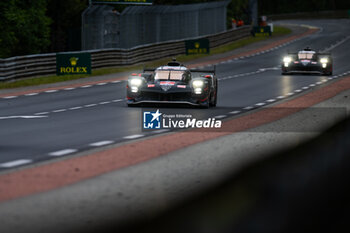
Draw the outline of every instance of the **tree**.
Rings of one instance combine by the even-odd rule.
[[[67,1],[57,0],[48,0],[48,10],[47,15],[51,18],[53,22],[51,26],[51,41],[50,52],[57,52],[69,50],[68,45],[68,34],[74,30],[80,31],[81,25],[81,15],[84,10],[88,7],[88,0],[71,0]],[[73,38],[76,40],[80,40],[80,38]]]
[[[50,42],[49,39],[50,28],[49,30],[50,19],[46,15],[46,0],[38,0],[34,1],[24,0],[6,0],[0,2],[0,57],[4,58],[14,56],[30,54],[37,54],[45,51]]]

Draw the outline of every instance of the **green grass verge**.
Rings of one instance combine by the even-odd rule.
[[[74,75],[58,76],[53,76],[38,77],[25,79],[6,82],[0,82],[0,89],[7,89],[20,87],[41,85],[42,84],[47,84],[79,79],[90,77],[89,75]],[[202,55],[180,55],[176,57],[178,61],[185,62],[204,57],[212,55],[219,54],[231,51],[259,41],[270,39],[267,37],[250,37],[243,39],[215,48],[211,49],[210,55],[200,54]],[[145,63],[141,65],[137,65],[127,66],[115,68],[105,68],[94,70],[92,72],[92,76],[104,75],[114,73],[127,72],[135,70],[141,70],[144,66],[152,67],[156,67],[164,64],[168,62],[169,58],[164,58],[154,61]],[[272,37],[276,37],[289,34],[291,31],[290,29],[278,26],[274,26],[274,32]]]

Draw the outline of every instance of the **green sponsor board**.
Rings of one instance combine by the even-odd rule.
[[[153,0],[91,0],[91,3],[94,4],[144,4],[151,5],[153,2]]]
[[[271,28],[270,26],[266,26],[262,27],[260,26],[258,27],[253,27],[252,34],[254,36],[271,36],[272,32],[271,33]]]
[[[56,73],[58,76],[61,75],[84,74],[91,74],[91,54],[89,53],[57,53],[56,56]]]
[[[210,44],[209,39],[200,39],[196,40],[187,40],[185,43],[186,51],[186,55],[197,54],[209,54],[210,52]]]

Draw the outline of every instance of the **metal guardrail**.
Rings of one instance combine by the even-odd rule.
[[[91,53],[92,61],[92,69],[130,65],[176,55],[185,54],[185,40],[177,40],[175,41],[171,41],[139,46],[129,49],[108,49],[85,51]],[[31,77],[49,75],[54,75],[56,72],[56,53],[47,54],[20,56],[4,59],[0,59],[0,81],[3,81]],[[208,38],[210,42],[210,47],[214,48],[242,38],[250,36],[250,26],[244,26],[237,29],[224,32],[212,35],[204,36],[198,38]],[[193,40],[197,38],[189,38]]]

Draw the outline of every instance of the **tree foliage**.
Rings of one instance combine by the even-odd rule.
[[[50,30],[49,29],[50,20],[46,15],[46,0],[38,0],[34,1],[26,0],[2,0],[0,3],[0,58],[28,54],[36,54],[46,49],[50,42],[49,37]]]
[[[350,0],[307,0],[309,1],[301,0],[292,0],[294,1],[286,0],[258,0],[259,10],[260,13],[265,15],[272,14],[294,13],[297,12],[312,12],[316,11],[335,10],[345,10],[350,9]]]
[[[75,29],[80,31],[81,23],[81,15],[84,10],[88,7],[88,0],[71,0],[67,1],[57,0],[48,0],[48,15],[52,20],[53,22],[51,26],[51,40],[50,51],[52,52],[67,51],[67,43],[69,31]],[[78,37],[74,39],[79,39]]]

